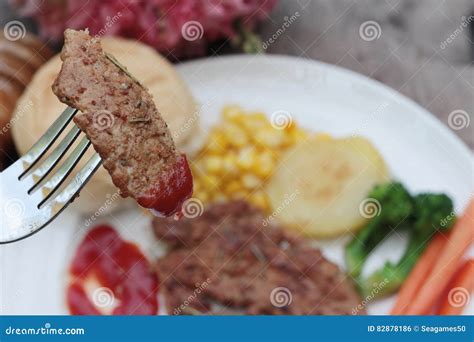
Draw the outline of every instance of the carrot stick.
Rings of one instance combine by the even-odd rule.
[[[452,230],[448,241],[445,247],[442,251],[436,264],[425,283],[419,291],[417,296],[407,310],[405,314],[414,315],[428,314],[433,307],[436,301],[451,279],[456,271],[456,267],[460,262],[465,252],[473,241],[474,229],[474,199],[471,199],[463,215],[458,220]]]
[[[396,302],[391,312],[392,315],[402,315],[414,299],[418,291],[422,286],[425,280],[429,275],[430,271],[435,265],[440,252],[447,242],[447,238],[443,234],[439,233],[434,236],[405,281],[399,292]]]
[[[445,291],[441,304],[437,312],[440,315],[457,315],[461,314],[465,306],[468,304],[471,292],[474,291],[474,259],[470,259],[465,261],[459,268],[456,275],[448,287]]]

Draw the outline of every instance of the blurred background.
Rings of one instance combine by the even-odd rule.
[[[474,2],[470,0],[261,0],[106,0],[73,1],[69,0],[0,0],[0,23],[2,27],[0,47],[0,123],[2,129],[0,147],[6,163],[15,159],[8,130],[17,99],[27,86],[36,70],[59,50],[62,44],[62,34],[65,28],[88,28],[95,36],[120,36],[138,40],[152,47],[173,63],[179,63],[190,59],[234,53],[264,53],[292,55],[319,60],[344,67],[366,75],[386,84],[416,101],[440,119],[472,149],[474,145],[474,132],[470,123],[474,109],[474,71],[472,62],[474,58]]]

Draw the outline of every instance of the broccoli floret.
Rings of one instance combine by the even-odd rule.
[[[406,221],[411,217],[414,205],[412,198],[406,189],[399,183],[389,183],[375,186],[368,196],[368,200],[377,206],[377,213],[359,232],[346,248],[346,262],[349,274],[354,277],[360,276],[363,265],[370,253],[392,230],[399,229],[404,226]]]
[[[382,269],[378,270],[366,279],[359,281],[359,285],[362,291],[363,295],[370,295],[374,298],[386,296],[397,290],[403,283],[407,277],[434,234],[438,231],[448,231],[452,226],[455,220],[455,216],[453,210],[453,204],[450,198],[443,194],[418,194],[413,200],[414,205],[412,214],[410,219],[409,236],[409,241],[408,246],[404,254],[397,263],[387,262]]]

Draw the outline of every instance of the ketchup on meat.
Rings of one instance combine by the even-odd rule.
[[[146,208],[153,209],[160,216],[169,216],[173,214],[181,212],[182,205],[187,199],[191,197],[193,190],[193,180],[189,165],[184,154],[178,157],[176,162],[173,166],[162,172],[162,177],[156,181],[155,185],[150,189],[148,193],[144,194],[137,198],[137,202],[142,206]]]
[[[75,315],[101,315],[102,312],[91,296],[86,290],[85,282],[92,277],[104,287],[110,290],[117,304],[112,311],[112,315],[155,315],[158,311],[158,302],[157,298],[158,282],[156,275],[152,272],[150,263],[135,244],[123,240],[113,228],[107,225],[101,225],[90,230],[78,248],[70,266],[71,280],[67,290],[67,303],[71,313]]]

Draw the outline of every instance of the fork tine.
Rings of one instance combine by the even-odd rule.
[[[96,152],[81,169],[76,175],[72,181],[51,201],[45,206],[41,210],[48,210],[54,215],[58,214],[68,203],[70,203],[79,192],[102,163],[100,156]]]
[[[80,133],[80,129],[74,125],[68,133],[67,135],[41,165],[34,171],[33,175],[37,180],[32,188],[27,192],[30,194],[34,192],[42,182],[45,178],[58,163],[63,156],[78,137]]]
[[[23,162],[25,162],[29,164],[25,171],[20,175],[20,179],[25,176],[28,172],[35,164],[39,159],[49,148],[56,140],[60,134],[65,128],[71,120],[78,110],[71,107],[67,107],[59,117],[49,128],[46,132],[33,146],[24,156],[20,158]]]
[[[44,204],[51,196],[61,185],[69,174],[70,174],[90,145],[91,144],[87,137],[83,137],[79,143],[57,171],[41,188],[44,194],[44,198],[39,205],[40,209]]]

